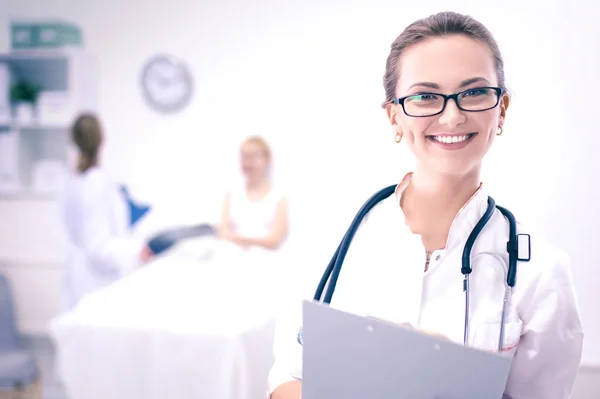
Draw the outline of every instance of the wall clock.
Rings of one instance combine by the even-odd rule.
[[[193,80],[190,71],[184,63],[167,55],[158,55],[148,60],[142,69],[141,83],[143,95],[146,101],[151,108],[158,112],[165,113],[174,113],[183,110],[191,100],[193,92]]]

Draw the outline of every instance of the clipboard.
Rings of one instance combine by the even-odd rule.
[[[468,347],[453,342],[380,320],[350,314],[313,301],[303,301],[303,358],[302,399],[329,399],[333,398],[362,399],[502,399],[512,362],[512,357]]]
[[[208,236],[213,236],[217,233],[215,229],[212,225],[206,224],[200,224],[198,225],[174,228],[162,232],[156,235],[149,240],[148,245],[152,252],[156,255],[163,253],[178,243],[186,239],[190,238]]]

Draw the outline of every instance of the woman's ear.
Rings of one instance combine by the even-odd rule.
[[[389,120],[392,126],[394,133],[396,134],[398,133],[400,128],[399,127],[396,120],[396,113],[393,104],[387,104],[386,107],[386,112]]]
[[[510,104],[510,98],[508,95],[504,95],[500,100],[500,116],[501,120],[504,120],[506,116],[506,112]]]
[[[387,116],[390,121],[391,124],[394,125],[396,124],[395,119],[395,117],[396,113],[394,109],[394,105],[390,103],[386,104],[386,112]]]

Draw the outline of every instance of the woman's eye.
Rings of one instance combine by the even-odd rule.
[[[463,96],[469,97],[476,96],[485,95],[489,93],[489,89],[473,89],[471,90],[465,91],[463,94]]]
[[[410,101],[416,102],[427,101],[435,100],[437,99],[437,95],[430,93],[424,93],[420,94],[417,94],[410,97]]]

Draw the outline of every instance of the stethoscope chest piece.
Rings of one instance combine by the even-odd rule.
[[[301,345],[303,345],[303,331],[301,327],[298,331],[297,338],[297,342]]]

